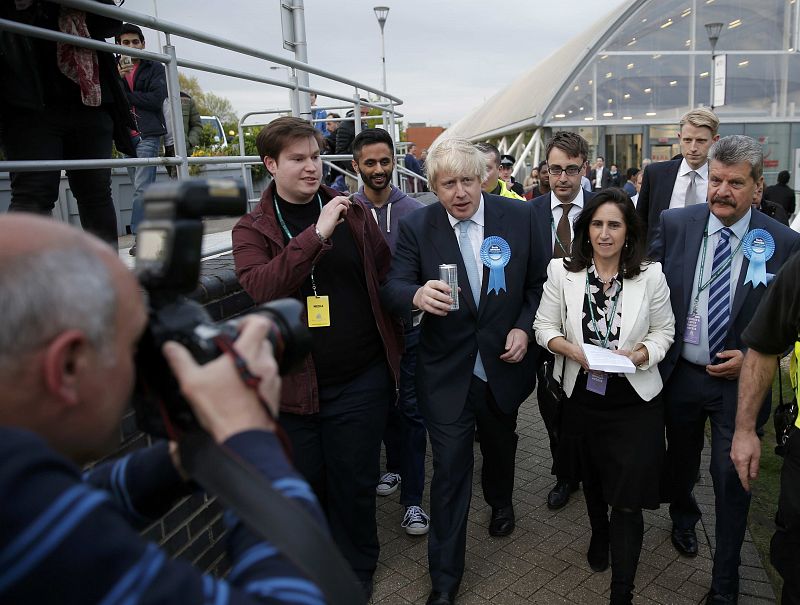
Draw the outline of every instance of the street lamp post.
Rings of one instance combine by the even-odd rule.
[[[714,111],[715,76],[715,48],[724,24],[720,22],[706,23],[705,27],[710,45],[711,49],[710,92],[709,105],[711,110]]]
[[[385,49],[384,32],[384,28],[390,8],[386,6],[378,6],[373,8],[380,26],[381,32],[381,49],[382,71],[382,90],[387,92],[386,69]]]

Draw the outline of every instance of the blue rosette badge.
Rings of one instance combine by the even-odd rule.
[[[768,278],[771,277],[766,271],[766,263],[773,255],[775,251],[775,242],[773,236],[764,229],[758,228],[749,231],[745,236],[742,243],[743,252],[745,256],[749,261],[749,265],[744,284],[751,283],[753,288],[767,284]]]
[[[490,236],[485,239],[481,246],[480,255],[482,263],[490,269],[488,284],[487,294],[491,294],[493,290],[497,295],[502,290],[506,290],[505,272],[504,270],[511,257],[511,250],[509,244],[502,238],[498,236]]]

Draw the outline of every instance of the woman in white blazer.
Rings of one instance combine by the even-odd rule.
[[[630,604],[643,536],[642,508],[657,509],[660,502],[660,478],[664,452],[664,421],[660,392],[663,386],[657,366],[674,340],[674,323],[670,295],[660,264],[644,261],[645,231],[631,201],[623,191],[609,187],[592,197],[576,220],[570,258],[552,260],[548,268],[548,278],[534,324],[536,341],[556,355],[553,376],[560,381],[566,396],[562,411],[557,474],[582,483],[592,532],[587,558],[592,570],[603,571],[608,567],[610,547],[612,572],[610,604]],[[597,345],[628,357],[636,368],[635,373],[617,374],[590,371],[582,344]]]

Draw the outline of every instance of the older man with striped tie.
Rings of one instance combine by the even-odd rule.
[[[761,145],[750,137],[735,135],[718,140],[709,151],[708,203],[663,211],[649,255],[662,263],[669,287],[676,323],[675,342],[659,367],[665,384],[664,394],[668,445],[667,462],[670,473],[672,533],[672,543],[683,556],[697,556],[698,546],[694,527],[702,515],[691,491],[699,469],[706,418],[711,420],[711,475],[715,491],[716,541],[711,586],[705,603],[734,603],[738,602],[740,553],[751,496],[740,483],[729,455],[735,420],[738,380],[745,346],[740,337],[755,311],[773,275],[800,246],[800,236],[764,214],[750,210],[753,193],[763,182],[763,157]]]

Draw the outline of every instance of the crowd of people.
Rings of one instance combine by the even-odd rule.
[[[343,118],[315,107],[310,121],[285,116],[271,121],[257,136],[258,154],[273,179],[254,209],[238,221],[232,233],[236,277],[256,304],[288,297],[304,302],[312,349],[299,370],[280,379],[265,336],[266,319],[245,319],[235,351],[200,368],[182,346],[170,342],[163,351],[203,429],[309,513],[330,535],[369,599],[380,555],[375,498],[400,492],[399,526],[410,536],[426,536],[431,588],[426,605],[455,604],[467,565],[466,544],[476,440],[482,453],[481,490],[489,511],[486,533],[500,540],[514,533],[518,409],[535,392],[550,444],[552,484],[546,506],[559,510],[582,485],[591,534],[585,560],[594,573],[611,568],[610,604],[631,604],[645,528],[642,511],[668,505],[673,547],[685,558],[698,555],[697,523],[703,515],[693,493],[709,421],[716,543],[705,604],[738,603],[741,551],[760,448],[757,435],[769,416],[769,387],[777,360],[798,337],[798,235],[787,226],[796,199],[785,170],[774,186],[764,187],[762,145],[742,134],[719,138],[719,119],[708,108],[691,109],[679,121],[680,156],[624,170],[596,156],[590,167],[588,142],[573,131],[554,131],[541,161],[521,183],[512,177],[517,160],[491,144],[444,137],[420,158],[409,144],[403,166],[424,179],[437,201],[426,206],[394,185],[397,152],[391,135],[349,112]],[[105,454],[133,387],[133,351],[148,319],[136,282],[105,243],[117,241],[109,170],[68,171],[86,233],[40,218],[13,213],[0,218],[0,287],[11,295],[0,303],[0,431],[6,454],[0,470],[0,492],[7,494],[0,524],[0,601],[97,603],[102,600],[323,603],[327,597],[293,562],[232,514],[226,516],[231,574],[216,580],[166,556],[134,532],[193,489],[173,446],[163,443],[81,474],[78,467]],[[8,159],[109,157],[112,144],[131,157],[155,157],[166,132],[164,67],[139,58],[117,62],[94,51],[96,78],[74,67],[88,58],[56,53],[54,43],[38,41],[29,72],[4,71],[1,120]],[[783,603],[800,602],[800,501],[796,494],[798,461],[790,438],[772,557],[785,580]],[[57,198],[58,172],[19,172],[12,177],[12,210],[47,215]],[[140,50],[146,45],[138,26],[57,11],[38,16],[54,30],[70,25],[87,36],[115,36],[118,44]],[[132,168],[134,234],[142,217],[142,195],[155,176],[154,165]],[[197,143],[199,117],[189,98],[182,105],[187,147]],[[353,154],[337,174],[323,172],[322,153]],[[434,457],[428,512],[423,508],[427,443]],[[85,568],[94,569],[94,584],[78,587],[73,579]],[[291,447],[291,464],[274,434],[281,427]],[[75,128],[89,144],[77,150]]]
[[[509,176],[515,160],[488,144],[447,138],[431,147],[425,163],[426,181],[439,202],[423,207],[392,185],[396,154],[391,136],[379,129],[366,129],[354,138],[352,168],[364,184],[349,198],[319,185],[321,144],[312,126],[296,118],[279,118],[263,129],[258,149],[274,180],[258,207],[234,228],[234,257],[240,283],[257,302],[298,294],[306,301],[314,346],[301,397],[311,396],[311,407],[301,411],[290,388],[281,402],[290,439],[298,450],[318,443],[306,474],[325,506],[333,533],[369,595],[378,557],[374,499],[401,489],[402,523],[410,535],[428,534],[429,605],[454,603],[465,570],[467,525],[471,496],[474,439],[482,452],[481,488],[490,511],[487,532],[497,538],[515,531],[514,488],[517,412],[538,383],[537,400],[549,434],[555,485],[546,498],[549,508],[560,509],[582,483],[592,533],[586,560],[595,572],[611,567],[611,603],[631,603],[644,531],[642,510],[669,503],[674,548],[685,557],[698,555],[696,525],[701,515],[692,492],[699,469],[705,421],[711,419],[712,477],[716,496],[717,544],[706,603],[730,603],[738,601],[740,555],[750,500],[730,457],[743,348],[741,336],[767,287],[759,272],[773,275],[800,246],[800,236],[771,217],[757,201],[764,195],[761,145],[744,135],[719,139],[715,114],[703,108],[688,112],[680,122],[681,158],[621,174],[598,161],[589,173],[587,142],[575,132],[554,132],[538,170],[539,195],[529,202],[513,191]],[[364,394],[386,380],[401,394],[396,404],[391,388],[374,393],[355,419],[339,399],[356,387]],[[434,460],[429,515],[421,508],[426,431]],[[604,369],[599,349],[627,358],[626,369]],[[325,433],[331,420],[349,440],[347,447]],[[388,451],[385,473],[378,468],[381,437]],[[357,440],[343,428],[369,421]],[[444,278],[441,266],[453,265],[458,286]],[[348,483],[337,475],[345,462],[351,471]],[[770,253],[758,252],[756,241],[769,240]],[[638,205],[621,185],[638,190]],[[369,468],[352,459],[369,453]],[[402,333],[408,345],[404,352],[396,347]]]

